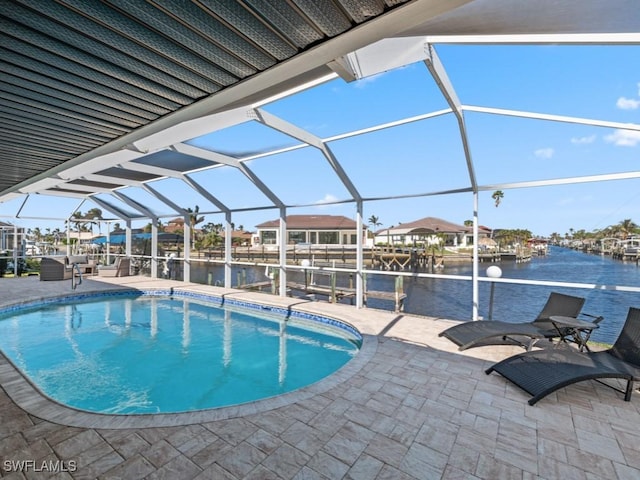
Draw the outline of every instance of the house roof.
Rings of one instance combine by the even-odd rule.
[[[478,244],[481,245],[493,247],[497,246],[497,242],[493,239],[488,237],[482,237],[478,239]]]
[[[357,225],[355,221],[344,216],[322,215],[288,215],[286,218],[287,229],[307,229],[330,230],[352,230],[356,229]],[[280,224],[280,219],[265,222],[255,226],[262,229],[277,228]]]
[[[251,239],[253,235],[253,233],[248,231],[238,230],[233,230],[230,237],[234,238]],[[220,234],[223,239],[226,235],[226,232],[223,230]]]
[[[472,227],[457,224],[435,217],[427,217],[407,223],[402,223],[395,227],[390,228],[389,231],[392,234],[427,233],[436,233],[440,232],[447,233],[451,233],[472,232]]]

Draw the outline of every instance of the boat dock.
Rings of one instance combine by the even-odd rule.
[[[303,283],[290,281],[286,283],[288,295],[294,291],[300,292],[305,296],[311,296],[320,295],[328,298],[330,303],[336,303],[343,299],[353,299],[356,294],[356,289],[352,287],[342,287],[336,285],[336,272],[324,272],[319,275],[317,271],[314,280]],[[407,296],[403,288],[403,277],[400,276],[396,277],[394,292],[369,290],[366,287],[366,275],[365,277],[364,302],[366,306],[368,298],[374,298],[394,302],[394,312],[402,312],[404,308],[404,302]],[[243,283],[240,278],[237,287],[244,290],[263,291],[270,289],[271,293],[278,294],[278,285],[277,274],[271,280],[249,283]],[[316,282],[318,278],[328,277],[328,284],[320,284]]]

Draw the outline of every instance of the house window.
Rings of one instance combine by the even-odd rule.
[[[277,236],[276,231],[262,231],[261,234],[261,239],[262,239],[261,243],[264,245],[275,245],[276,243]]]
[[[322,244],[338,244],[339,242],[339,236],[338,232],[334,231],[329,231],[327,232],[319,232],[319,243]]]
[[[306,232],[304,231],[289,231],[288,234],[288,243],[291,244],[306,243]]]
[[[310,243],[314,244],[318,243],[317,240],[317,232],[314,231],[309,233],[310,238],[309,241]]]
[[[357,244],[357,234],[353,234],[350,236],[351,242],[350,240],[350,244]]]

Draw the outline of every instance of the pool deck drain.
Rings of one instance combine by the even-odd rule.
[[[254,478],[258,479],[319,478],[407,479],[456,478],[640,478],[640,395],[637,391],[627,403],[615,392],[594,382],[584,382],[556,392],[531,407],[527,403],[528,396],[500,376],[483,374],[488,365],[521,350],[511,347],[484,347],[462,352],[437,334],[454,321],[338,305],[143,277],[103,278],[87,278],[75,293],[127,288],[175,288],[281,306],[342,319],[358,328],[365,337],[361,353],[336,374],[303,390],[245,405],[190,413],[153,416],[112,416],[78,411],[55,403],[42,396],[0,355],[0,476],[4,478],[40,478],[52,474],[42,470],[42,465],[53,467],[56,478]],[[35,277],[0,280],[0,306],[72,293],[69,282],[41,282]]]

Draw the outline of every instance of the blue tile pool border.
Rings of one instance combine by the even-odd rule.
[[[123,289],[66,294],[21,301],[0,307],[0,315],[48,304],[88,300],[103,297],[168,296],[199,299],[216,306],[226,305],[248,313],[247,309],[265,313],[274,320],[275,314],[286,315],[286,319],[296,318],[313,320],[345,331],[361,340],[357,355],[341,368],[329,376],[303,388],[276,396],[236,405],[181,413],[135,414],[106,414],[79,410],[59,403],[43,394],[0,350],[0,386],[17,405],[33,416],[71,427],[121,429],[180,426],[198,424],[256,414],[287,406],[325,393],[332,388],[348,381],[374,358],[378,343],[374,336],[360,333],[356,328],[344,321],[338,320],[328,315],[309,313],[258,301],[252,302],[227,297],[235,292],[209,294],[201,293],[182,286],[165,288],[150,288],[128,287]]]
[[[216,295],[179,289],[171,288],[167,289],[130,289],[111,291],[77,293],[68,295],[45,298],[27,302],[0,307],[0,316],[23,310],[52,304],[83,301],[104,298],[120,298],[124,297],[157,296],[197,300],[208,303],[216,307],[230,307],[237,308],[257,314],[265,314],[278,316],[287,319],[296,319],[314,322],[330,327],[340,329],[353,337],[358,343],[362,343],[362,335],[356,328],[346,322],[323,315],[294,310],[289,308],[257,303]]]

